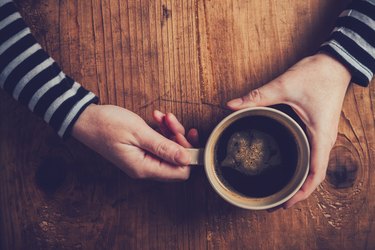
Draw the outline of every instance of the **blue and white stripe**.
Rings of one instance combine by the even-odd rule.
[[[338,18],[336,27],[332,32],[328,41],[322,44],[321,50],[331,54],[347,67],[352,72],[352,81],[363,86],[367,86],[374,76],[375,68],[375,0],[361,0],[357,1],[353,1],[349,6],[348,9],[344,10]]]
[[[39,111],[39,115],[56,130],[59,136],[64,137],[68,136],[72,126],[86,106],[93,102],[97,102],[97,97],[92,93],[86,90],[79,84],[64,74],[53,59],[47,55],[40,45],[36,42],[29,29],[23,21],[21,16],[17,10],[15,4],[10,0],[0,0],[0,87],[7,91],[17,100],[27,105],[31,111]]]

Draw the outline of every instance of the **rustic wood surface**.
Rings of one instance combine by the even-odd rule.
[[[332,152],[326,180],[310,198],[289,210],[280,210],[273,213],[246,211],[227,204],[211,188],[202,169],[196,169],[189,180],[183,183],[166,183],[132,180],[111,164],[73,139],[63,141],[40,119],[0,90],[0,247],[7,249],[375,249],[375,105],[375,82],[368,89],[352,85],[348,91],[341,116],[338,140]],[[150,122],[152,109],[174,112],[186,127],[197,127],[203,136],[203,142],[215,124],[229,112],[224,109],[225,102],[269,81],[303,57],[313,53],[329,33],[336,18],[347,2],[338,0],[277,1],[231,0],[93,0],[89,1],[47,0],[26,0],[17,2],[24,17],[43,46],[60,64],[64,71],[98,95],[102,104],[115,104],[132,110]]]

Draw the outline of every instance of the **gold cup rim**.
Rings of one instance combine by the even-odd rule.
[[[238,207],[253,210],[264,210],[279,206],[288,200],[300,189],[307,177],[309,171],[310,149],[307,137],[303,130],[296,121],[286,114],[273,108],[265,107],[254,107],[237,111],[224,118],[213,130],[209,137],[205,147],[204,158],[204,168],[209,181],[214,190],[226,201]],[[257,198],[244,196],[228,188],[220,179],[217,175],[214,165],[214,152],[215,146],[222,132],[231,124],[238,119],[249,116],[254,116],[257,115],[265,116],[275,120],[285,126],[294,137],[297,145],[298,155],[296,170],[290,182],[283,188],[274,194],[265,197]]]

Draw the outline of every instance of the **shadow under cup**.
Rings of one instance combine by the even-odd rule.
[[[301,187],[307,176],[309,168],[309,145],[305,134],[298,124],[286,114],[271,108],[250,108],[244,110],[238,111],[227,117],[216,126],[207,142],[204,159],[206,173],[211,184],[218,194],[230,203],[243,208],[256,210],[267,209],[278,206],[292,197]],[[281,160],[277,165],[266,170],[256,175],[247,175],[229,167],[222,167],[221,164],[228,153],[227,148],[228,142],[233,134],[245,130],[255,130],[270,135],[277,144],[280,150]]]

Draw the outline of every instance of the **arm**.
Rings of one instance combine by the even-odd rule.
[[[258,89],[252,90],[248,95],[228,102],[228,107],[234,110],[255,106],[267,106],[280,103],[284,103],[290,105],[306,125],[311,148],[310,172],[301,189],[284,205],[285,209],[294,205],[294,204],[307,198],[325,178],[330,152],[336,140],[339,121],[342,105],[350,80],[362,86],[367,86],[372,78],[375,70],[375,0],[356,1],[349,5],[349,9],[344,11],[339,18],[336,26],[329,39],[320,49],[320,53],[304,59],[299,62],[282,75]]]
[[[43,118],[57,132],[60,137],[65,137],[69,135],[72,127],[79,116],[89,104],[98,102],[98,98],[91,92],[85,89],[71,78],[63,73],[55,61],[41,48],[20,16],[14,3],[8,0],[0,0],[0,87],[2,88],[21,103],[27,105],[29,109]]]
[[[331,34],[328,40],[321,46],[320,50],[330,55],[348,68],[352,76],[352,82],[362,86],[367,86],[372,79],[375,71],[375,0],[353,1],[347,9],[343,11],[337,21],[336,27]]]
[[[149,127],[139,116],[128,110],[110,105],[96,105],[98,98],[91,92],[85,89],[71,78],[63,73],[56,63],[39,45],[17,11],[15,4],[10,0],[0,0],[0,86],[17,100],[26,105],[35,113],[43,117],[45,121],[51,125],[61,137],[72,136],[102,155],[132,177],[137,178],[151,178],[159,180],[184,180],[189,177],[190,169],[187,165],[190,161],[188,152],[181,146],[158,133]]]

